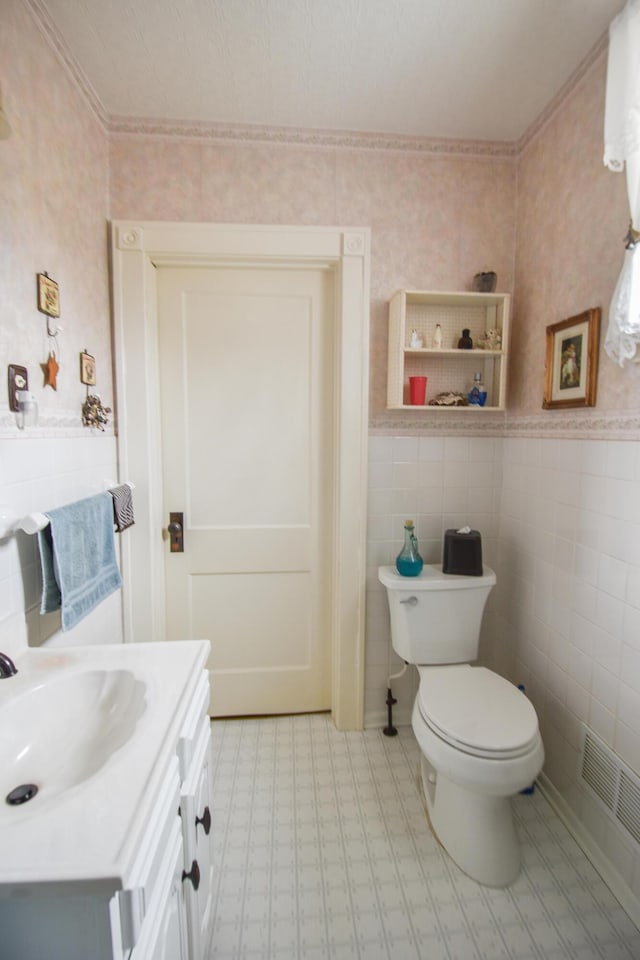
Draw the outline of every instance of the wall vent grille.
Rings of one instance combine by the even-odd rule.
[[[580,779],[605,808],[610,818],[625,829],[640,848],[640,778],[604,743],[589,729],[585,726],[583,730],[583,740],[580,758]]]

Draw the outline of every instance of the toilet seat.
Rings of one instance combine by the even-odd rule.
[[[502,677],[483,667],[472,667],[468,664],[440,666],[418,666],[420,684],[416,701],[421,717],[435,735],[463,753],[496,760],[505,760],[523,756],[530,752],[539,739],[538,721],[534,708],[520,690]]]

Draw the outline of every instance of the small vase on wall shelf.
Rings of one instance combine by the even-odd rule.
[[[442,331],[440,323],[436,324],[436,325],[433,337],[433,347],[436,349],[442,349]]]
[[[458,342],[458,349],[473,349],[473,343],[472,339],[470,335],[470,329],[466,328],[462,330],[462,335]]]
[[[404,527],[404,544],[402,549],[396,559],[396,568],[401,575],[409,577],[418,576],[422,570],[423,566],[423,560],[419,552],[417,539],[415,535],[414,525],[412,520],[406,520]]]
[[[476,274],[473,279],[473,290],[477,292],[486,293],[490,293],[496,291],[497,281],[497,274],[493,271],[483,271],[483,272]]]

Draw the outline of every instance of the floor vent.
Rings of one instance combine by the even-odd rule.
[[[610,818],[625,829],[640,848],[640,778],[604,743],[588,728],[584,726],[583,743],[580,758],[580,779],[607,810]]]

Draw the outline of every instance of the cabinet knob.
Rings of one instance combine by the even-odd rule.
[[[195,859],[192,863],[191,868],[189,872],[183,870],[182,875],[182,881],[190,880],[193,886],[194,890],[198,890],[200,883],[200,872],[198,864]]]
[[[200,823],[203,827],[204,831],[206,835],[209,835],[211,827],[212,820],[209,806],[207,805],[204,810],[202,817],[196,817],[195,822],[197,827]]]

